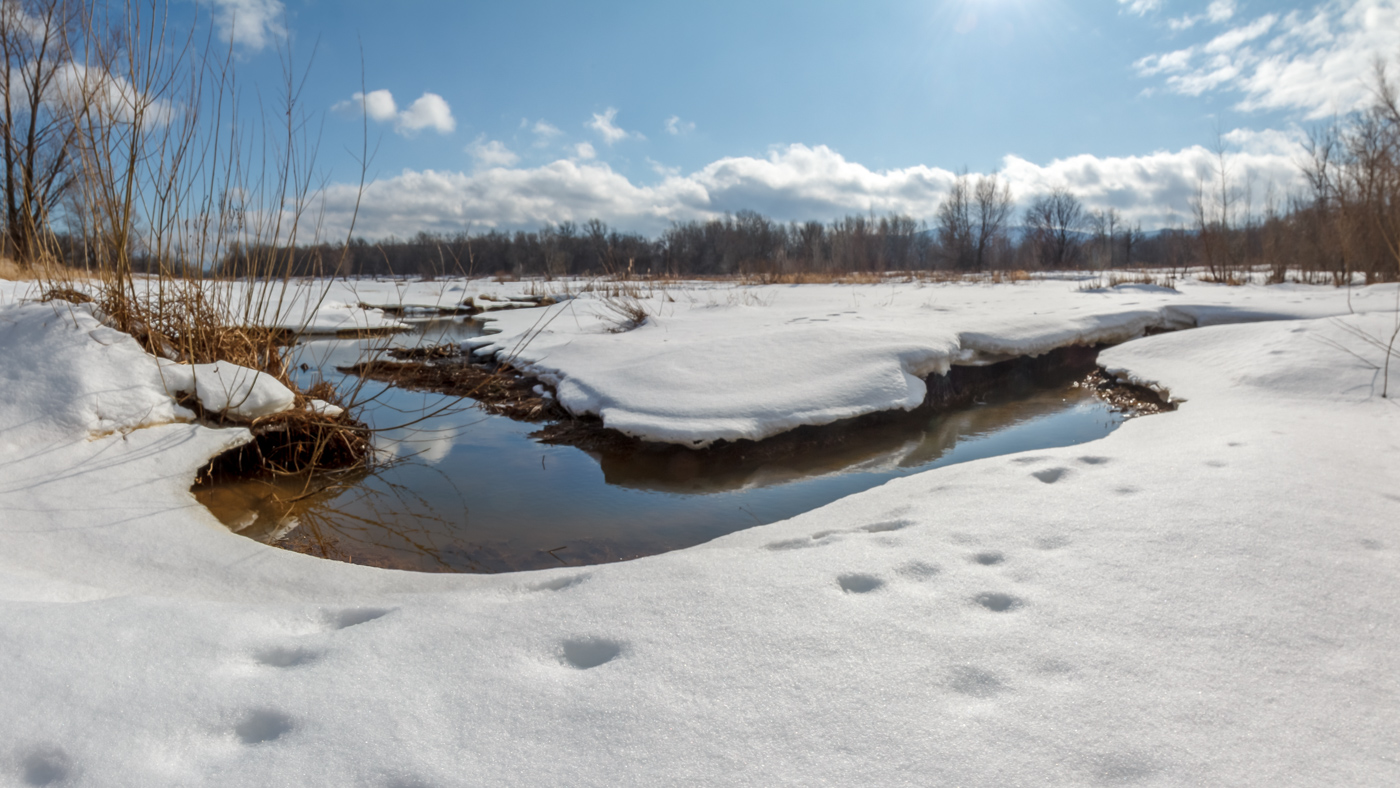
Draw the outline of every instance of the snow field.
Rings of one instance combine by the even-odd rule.
[[[150,383],[156,366],[128,339],[103,334],[83,313],[47,305],[0,308],[0,698],[0,778],[21,785],[912,785],[1390,785],[1400,781],[1393,736],[1400,725],[1399,537],[1400,419],[1395,401],[1378,398],[1380,353],[1346,328],[1389,335],[1394,313],[1211,327],[1142,339],[1106,351],[1101,361],[1187,401],[1178,412],[1133,420],[1095,443],[977,461],[898,480],[782,523],[750,529],[686,550],[620,564],[502,576],[421,576],[332,563],[270,549],[228,533],[186,492],[194,467],[247,433],[179,423],[168,395]],[[1128,325],[1129,293],[1094,302],[1096,318],[1031,316],[1034,299],[958,286],[926,294],[952,309],[935,338],[974,330],[995,347],[1040,341],[1054,332]],[[842,340],[821,331],[791,335],[789,347],[739,342],[784,311],[782,293],[766,306],[682,306],[655,326],[687,337],[685,360],[732,329],[728,349],[743,368],[745,347],[818,360],[816,346]],[[1220,289],[1215,301],[1183,291],[1203,323],[1277,312],[1339,312],[1330,290]],[[582,315],[573,334],[529,346],[565,380],[589,358],[657,352],[645,333],[608,334]],[[853,332],[829,352],[885,359],[872,369],[905,369],[893,333],[902,313],[874,332]],[[706,366],[708,385],[750,408],[823,383],[818,373],[756,395]],[[667,379],[674,390],[703,375],[681,361]],[[1382,306],[1393,291],[1360,297]]]

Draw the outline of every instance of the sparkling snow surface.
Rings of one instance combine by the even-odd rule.
[[[676,306],[633,332],[609,335],[581,301],[526,350],[539,369],[554,369],[563,397],[676,438],[771,428],[798,402],[807,421],[909,398],[912,376],[964,353],[1031,351],[1077,337],[1119,335],[1181,314],[1208,324],[1290,315],[1315,319],[1224,325],[1149,337],[1108,350],[1101,361],[1187,401],[1177,412],[1133,420],[1097,443],[965,463],[895,481],[788,521],[749,529],[691,549],[619,564],[501,576],[415,575],[327,562],[266,547],[227,532],[187,492],[195,467],[248,433],[189,425],[160,383],[158,366],[131,341],[65,304],[0,305],[0,784],[72,786],[859,785],[1396,785],[1400,697],[1400,405],[1380,397],[1382,352],[1363,338],[1394,331],[1394,288],[1353,292],[1354,316],[1336,289],[1183,287],[1183,293],[1080,293],[1065,284],[778,289],[730,305],[726,288],[672,293]],[[734,404],[688,416],[699,383]],[[541,311],[502,312],[503,345]],[[800,312],[829,324],[787,334]]]

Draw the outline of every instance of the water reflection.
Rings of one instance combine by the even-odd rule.
[[[705,454],[676,449],[591,454],[571,447],[541,445],[528,437],[537,427],[482,413],[467,400],[367,383],[361,384],[355,396],[366,404],[363,417],[377,429],[376,447],[397,459],[364,478],[236,483],[197,490],[198,498],[239,533],[328,557],[422,571],[494,572],[614,561],[681,548],[757,524],[784,519],[895,478],[939,466],[1007,453],[1080,443],[1102,437],[1122,420],[1088,392],[1068,386],[933,418],[901,419],[823,437],[819,445],[802,445],[766,458],[751,453]],[[461,320],[434,320],[420,324],[414,334],[375,340],[315,339],[297,350],[305,383],[323,374],[344,386],[352,383],[334,371],[386,347],[456,341],[480,332],[480,325]]]
[[[1080,388],[1063,388],[981,405],[970,409],[927,417],[896,417],[885,423],[842,428],[838,436],[825,435],[823,444],[815,449],[799,440],[789,442],[778,456],[742,457],[739,452],[707,453],[669,447],[614,454],[589,453],[600,463],[606,483],[642,490],[691,495],[735,491],[845,474],[904,475],[905,471],[934,466],[963,442],[979,439],[1018,425],[1024,425],[1082,406],[1085,410],[1027,434],[1027,439],[1049,438],[1051,433],[1079,434],[1078,422],[1088,419],[1086,435],[1098,436],[1098,400]],[[1109,429],[1111,418],[1100,426]]]

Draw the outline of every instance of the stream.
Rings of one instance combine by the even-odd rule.
[[[757,461],[708,462],[702,452],[604,454],[536,442],[528,436],[541,426],[483,413],[470,400],[402,389],[344,375],[335,370],[372,357],[386,348],[436,345],[482,334],[482,325],[467,318],[415,320],[413,332],[377,339],[307,338],[295,348],[303,387],[323,376],[365,404],[359,416],[377,430],[374,441],[382,456],[394,458],[375,470],[326,487],[323,479],[244,480],[196,486],[193,494],[229,527],[246,536],[328,558],[417,571],[496,572],[604,563],[685,548],[740,529],[785,519],[896,478],[955,463],[1018,452],[1083,443],[1105,436],[1126,418],[1084,388],[1065,386],[1037,390],[934,416],[853,432],[835,445]]]

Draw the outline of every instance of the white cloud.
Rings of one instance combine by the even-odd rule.
[[[686,176],[659,166],[660,182],[638,185],[605,164],[580,157],[531,168],[496,168],[472,172],[410,171],[371,183],[363,194],[357,231],[374,238],[392,233],[404,237],[420,230],[454,231],[465,227],[534,228],[545,222],[599,218],[621,228],[656,234],[673,221],[710,218],[750,208],[779,220],[827,220],[854,213],[900,213],[931,220],[957,173],[924,165],[876,172],[824,146],[790,145],[760,157],[727,157]],[[1012,155],[1003,159],[1002,175],[1009,181],[1015,200],[1023,201],[1057,187],[1069,188],[1091,209],[1115,208],[1129,221],[1140,221],[1146,228],[1161,227],[1189,217],[1191,198],[1201,177],[1210,175],[1216,154],[1202,145],[1179,150],[1124,157],[1075,156],[1040,165]],[[1298,186],[1299,135],[1295,132],[1235,130],[1224,137],[1232,149],[1229,166],[1236,177],[1253,179],[1258,205],[1268,182],[1283,194]],[[355,202],[354,186],[334,184],[325,194],[331,228],[343,227]]]
[[[394,119],[397,115],[397,106],[390,91],[381,89],[367,93],[355,92],[350,100],[339,102],[332,106],[333,111],[352,112],[362,112],[373,120],[381,122]]]
[[[425,128],[430,128],[441,134],[449,133],[455,129],[455,122],[448,104],[441,96],[426,91],[398,116],[397,126],[401,133],[412,133]]]
[[[74,113],[90,107],[105,121],[121,123],[139,123],[144,128],[157,128],[169,124],[177,114],[177,106],[168,100],[153,97],[140,91],[127,79],[103,70],[72,61],[56,62],[44,61],[48,74],[43,78],[44,92],[40,97],[42,103],[54,109]],[[13,106],[27,106],[31,86],[40,82],[35,60],[13,68],[9,77],[9,98]]]
[[[694,131],[697,125],[693,122],[683,121],[677,116],[673,115],[665,121],[665,129],[667,133],[676,136]]]
[[[214,21],[221,37],[250,50],[261,50],[279,39],[286,37],[287,32],[281,20],[286,14],[281,0],[209,0],[213,8]]]
[[[593,145],[587,142],[579,142],[574,147],[574,152],[575,158],[582,160],[590,160],[596,158],[596,151]]]
[[[487,139],[485,134],[480,134],[466,149],[481,167],[508,167],[517,163],[521,158],[500,141]]]
[[[1214,0],[1207,8],[1206,15],[1209,21],[1213,23],[1223,23],[1232,18],[1237,9],[1236,4],[1234,0]]]
[[[393,122],[397,132],[405,136],[411,136],[421,129],[431,128],[442,134],[451,133],[456,125],[449,106],[441,96],[426,92],[412,103],[408,108],[400,112],[390,90],[379,89],[367,93],[355,92],[350,100],[338,102],[332,106],[332,111],[361,113],[378,122]]]
[[[1230,29],[1205,42],[1179,50],[1148,56],[1134,64],[1142,76],[1162,76],[1168,90],[1187,96],[1216,91],[1228,91],[1242,95],[1234,107],[1240,111],[1293,110],[1313,119],[1355,110],[1372,100],[1367,84],[1375,58],[1393,58],[1400,47],[1400,0],[1331,0],[1305,12],[1294,11],[1282,16],[1270,13]],[[1235,16],[1232,4],[1226,17],[1223,5],[1217,15],[1227,20]]]
[[[665,165],[648,157],[645,160],[651,170],[658,175],[665,177],[679,177],[681,173],[681,169],[677,167]]]
[[[1216,24],[1222,24],[1232,19],[1237,9],[1235,0],[1213,0],[1203,13],[1195,15],[1186,15],[1182,17],[1168,20],[1168,26],[1173,30],[1179,31],[1194,27],[1198,22],[1205,21]]]
[[[1144,16],[1152,12],[1159,10],[1162,4],[1162,0],[1118,0],[1120,6],[1125,6],[1125,10],[1140,16]]]
[[[528,120],[522,119],[522,128],[529,128],[536,137],[535,147],[547,147],[553,139],[563,134],[561,130],[542,119],[537,121],[532,125],[529,124]]]
[[[611,145],[623,140],[630,138],[645,140],[645,136],[637,132],[629,132],[616,125],[615,120],[618,112],[616,108],[609,107],[602,113],[594,113],[591,120],[585,124],[599,133],[605,143]]]

